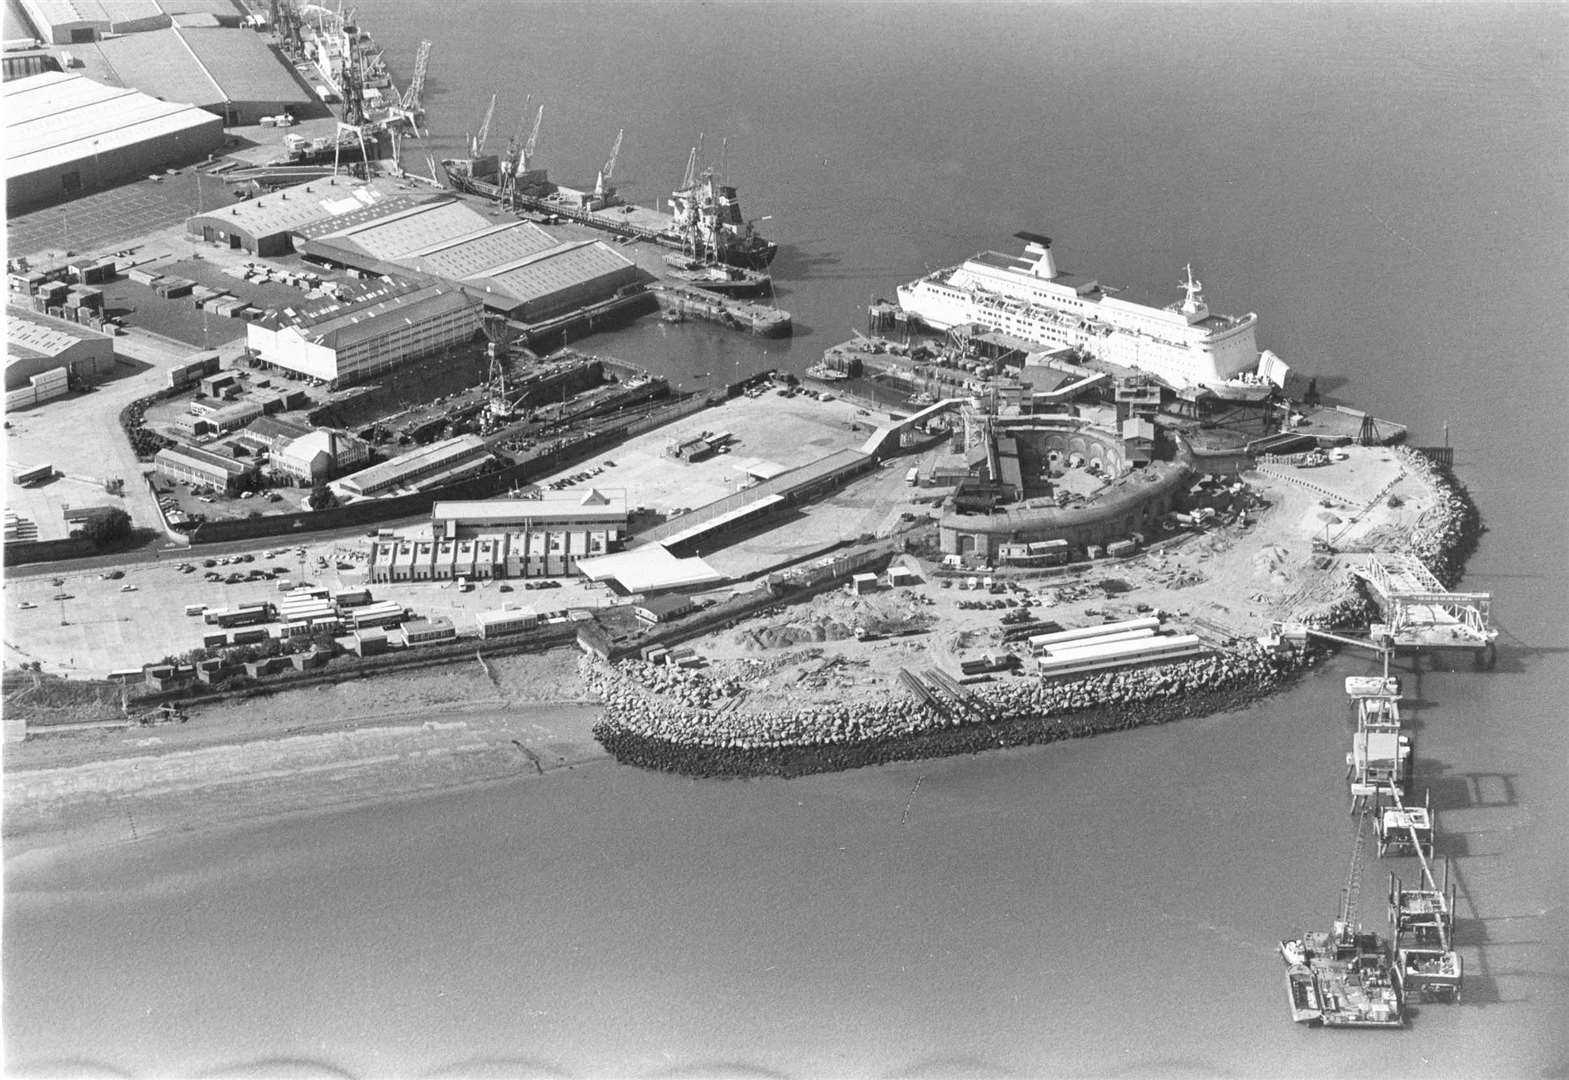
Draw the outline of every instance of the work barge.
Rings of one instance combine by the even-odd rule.
[[[1351,858],[1337,916],[1330,931],[1314,931],[1281,942],[1288,1010],[1294,1022],[1315,1026],[1365,1028],[1403,1028],[1412,1001],[1461,1003],[1464,965],[1453,943],[1456,891],[1445,859],[1435,873],[1435,819],[1430,802],[1412,806],[1413,749],[1410,735],[1401,726],[1399,681],[1388,674],[1388,648],[1384,677],[1348,677],[1345,685],[1355,711],[1356,728],[1347,761],[1347,779],[1354,824]],[[1396,871],[1388,872],[1387,901],[1388,937],[1365,929],[1358,920],[1365,849],[1371,830],[1379,858],[1415,858],[1419,868],[1418,884],[1409,889]]]

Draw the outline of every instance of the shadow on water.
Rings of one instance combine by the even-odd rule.
[[[924,1080],[928,1078],[953,1078],[960,1080],[967,1078],[989,1078],[1014,1077],[1022,1075],[1015,1070],[971,1055],[939,1055],[918,1061],[899,1071],[887,1074],[888,1080]]]
[[[427,1080],[486,1080],[491,1077],[500,1080],[542,1078],[569,1078],[572,1074],[544,1061],[525,1058],[495,1057],[491,1058],[472,1058],[439,1067],[422,1075]]]
[[[213,1069],[196,1075],[203,1078],[290,1078],[342,1078],[346,1080],[357,1080],[356,1074],[330,1063],[315,1059],[287,1057],[275,1057],[238,1062]]]
[[[1467,809],[1506,809],[1518,806],[1517,774],[1487,771],[1457,771],[1431,758],[1419,758],[1419,767],[1413,781],[1413,795],[1419,797],[1424,792],[1431,796],[1431,804],[1435,813]]]
[[[724,1078],[756,1078],[760,1080],[788,1080],[788,1074],[764,1067],[745,1063],[721,1061],[711,1061],[676,1067],[651,1075],[656,1077],[677,1079],[684,1078],[713,1078],[717,1080]]]
[[[92,1080],[96,1078],[131,1078],[137,1074],[100,1061],[78,1058],[59,1058],[21,1064],[9,1063],[5,1075],[20,1080],[52,1080],[56,1078],[78,1080]]]
[[[770,264],[769,271],[777,278],[801,279],[809,277],[815,279],[832,276],[823,274],[823,269],[838,265],[841,260],[833,255],[810,252],[806,249],[794,245],[781,243],[775,257]]]

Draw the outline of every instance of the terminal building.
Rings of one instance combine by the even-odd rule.
[[[581,560],[600,559],[618,548],[627,531],[628,511],[625,493],[591,490],[581,495],[553,493],[544,498],[437,502],[432,509],[431,537],[383,538],[372,547],[369,568],[370,582],[506,578],[557,577],[575,573]]]
[[[59,72],[47,72],[3,83],[7,210],[13,213],[67,199],[204,157],[223,145],[222,120],[192,105],[163,101],[139,91],[108,86],[83,77]]]
[[[571,529],[608,532],[615,540],[627,529],[629,512],[625,493],[619,490],[607,492],[593,489],[580,496],[569,494],[564,497],[555,493],[549,497],[479,501],[437,501],[432,508],[432,532],[437,538],[462,538],[500,531]]]
[[[247,346],[265,363],[316,379],[335,388],[358,382],[410,360],[440,352],[473,340],[480,332],[479,307],[454,286],[394,281],[348,302],[330,298],[273,313],[247,325]]]

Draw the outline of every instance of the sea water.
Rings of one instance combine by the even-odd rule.
[[[634,202],[668,198],[697,139],[781,251],[773,267],[796,337],[767,343],[693,326],[648,325],[581,343],[695,385],[773,366],[804,370],[898,283],[1033,230],[1051,235],[1063,266],[1167,303],[1190,262],[1215,311],[1261,314],[1260,341],[1339,397],[1410,426],[1414,444],[1450,442],[1488,527],[1464,585],[1492,591],[1501,637],[1498,670],[1408,670],[1420,790],[1430,790],[1459,886],[1457,940],[1467,965],[1464,1005],[1423,1007],[1403,1034],[1317,1032],[1289,1025],[1275,941],[1333,918],[1352,838],[1341,774],[1349,721],[1340,679],[1372,668],[1350,653],[1264,706],[1096,740],[786,781],[700,782],[597,763],[539,778],[10,868],[3,946],[8,1067],[41,1072],[423,1075],[1545,1075],[1565,1069],[1569,1023],[1565,729],[1569,500],[1556,412],[1565,398],[1569,23],[1555,6],[538,5],[361,0],[358,13],[404,81],[419,39],[435,43],[425,101],[434,135],[406,158],[454,156],[496,92],[492,147],[504,143],[531,100],[547,108],[537,159],[560,182],[586,184],[625,127],[616,180]],[[1367,863],[1363,921],[1380,926],[1386,869],[1414,880],[1415,863]]]

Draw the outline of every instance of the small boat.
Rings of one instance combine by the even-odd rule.
[[[1286,964],[1291,966],[1304,965],[1308,962],[1308,954],[1304,943],[1299,939],[1284,940],[1279,943],[1280,952]]]
[[[845,380],[850,376],[820,363],[807,369],[805,374],[809,377],[819,381],[834,382]]]
[[[1323,1011],[1314,977],[1310,969],[1302,965],[1296,965],[1287,970],[1288,1003],[1294,1022],[1314,1025],[1323,1024]]]

